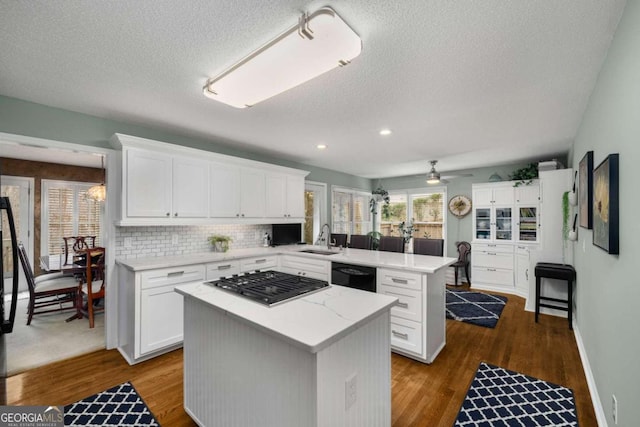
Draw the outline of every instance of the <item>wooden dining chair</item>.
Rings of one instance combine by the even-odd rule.
[[[78,309],[77,316],[80,320],[85,314],[88,318],[90,328],[94,328],[95,324],[94,319],[95,314],[104,310],[104,304],[100,306],[100,300],[104,299],[106,279],[105,274],[105,248],[101,247],[97,247],[86,251],[86,271],[78,296],[77,307]],[[83,305],[86,297],[86,309]]]
[[[413,238],[413,253],[421,255],[443,256],[444,241],[445,240],[441,239],[417,238]]]
[[[70,236],[66,237],[62,237],[64,244],[64,265],[69,265],[69,254],[75,254],[86,250],[91,248],[95,248],[96,236]]]
[[[381,236],[378,249],[380,251],[395,252],[404,253],[405,249],[405,243],[403,237],[395,236]]]
[[[20,260],[27,282],[29,293],[29,300],[27,312],[28,316],[26,325],[30,325],[34,315],[45,313],[67,310],[76,308],[77,299],[78,281],[74,276],[65,275],[59,272],[34,276],[26,251],[22,243],[18,243],[18,253]],[[70,302],[72,305],[65,305]]]

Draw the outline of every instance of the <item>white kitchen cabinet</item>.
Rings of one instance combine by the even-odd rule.
[[[534,274],[534,267],[532,264],[532,258],[531,254],[536,251],[536,247],[527,245],[516,245],[515,250],[515,293],[524,298],[528,298],[529,294],[530,283],[535,279]]]
[[[304,218],[304,198],[300,196],[304,194],[304,177],[291,175],[277,174],[267,174],[266,179],[266,216],[276,218]]]
[[[313,259],[308,257],[291,255],[280,255],[280,265],[279,270],[283,272],[300,276],[310,277],[316,279],[326,281],[330,280],[330,261]]]
[[[240,273],[240,260],[230,260],[228,261],[224,261],[209,263],[206,264],[206,277],[205,275],[207,281],[217,280],[223,277],[228,277]]]
[[[516,204],[523,205],[531,205],[538,206],[540,199],[540,186],[538,180],[534,180],[531,184],[521,185],[515,188],[515,200]]]
[[[445,345],[445,309],[444,268],[433,274],[426,274],[382,268],[377,268],[377,292],[398,298],[398,302],[391,310],[390,329],[392,350],[399,353],[430,364]]]
[[[507,205],[512,205],[514,201],[514,188],[512,183],[508,182],[500,182],[502,183],[480,184],[474,185],[472,190],[473,204],[480,206],[488,206],[492,205],[496,206]]]
[[[203,218],[207,216],[208,200],[208,173],[207,162],[181,157],[174,157],[161,153],[143,150],[130,149],[125,151],[126,160],[126,217],[183,218]]]
[[[155,225],[189,225],[223,223],[266,224],[304,221],[304,178],[309,172],[299,170],[145,139],[126,135],[114,134],[110,141],[115,148],[123,150],[118,165],[121,169],[121,179],[114,179],[114,185],[121,185],[122,200],[115,200],[120,206],[120,217],[116,224],[122,226]],[[275,177],[267,187],[267,176]],[[273,201],[267,206],[268,197]]]
[[[119,280],[119,344],[118,348],[121,353],[130,364],[136,363],[172,350],[181,346],[183,337],[183,301],[181,296],[174,291],[175,287],[185,283],[201,281],[205,279],[205,266],[201,263],[178,267],[157,269],[135,272],[120,266],[118,274]]]
[[[259,257],[245,258],[240,260],[240,272],[243,273],[259,270],[265,270],[275,268],[278,266],[278,257],[274,255],[264,256]]]
[[[211,201],[209,213],[211,217],[224,218],[260,218],[265,216],[265,172],[258,169],[241,167],[214,162],[210,164],[210,197]]]
[[[472,269],[472,287],[491,289],[501,291],[514,292],[514,250],[513,245],[507,244],[500,244],[473,242],[472,247],[471,267]]]

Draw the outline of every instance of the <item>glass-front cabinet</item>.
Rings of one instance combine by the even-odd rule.
[[[499,241],[513,241],[513,236],[512,225],[513,221],[512,214],[512,208],[504,207],[477,207],[474,211],[475,220],[474,225],[475,230],[474,235],[476,240]]]

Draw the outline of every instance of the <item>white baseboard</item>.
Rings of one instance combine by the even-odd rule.
[[[597,422],[599,427],[608,427],[608,426],[603,406],[598,393],[596,385],[586,352],[575,317],[573,320],[574,329],[574,333],[576,340],[583,367],[595,412]]]

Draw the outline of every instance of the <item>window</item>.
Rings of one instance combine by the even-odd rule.
[[[366,234],[372,230],[372,216],[369,207],[370,193],[351,189],[333,187],[332,192],[332,233],[360,234]]]
[[[382,235],[393,236],[400,236],[399,225],[403,222],[407,223],[408,217],[413,224],[414,228],[413,237],[425,237],[435,239],[443,239],[445,235],[445,210],[444,203],[446,199],[444,189],[436,189],[429,191],[422,189],[390,192],[390,205],[381,205],[381,212],[380,231]]]
[[[100,203],[86,197],[86,191],[95,183],[84,183],[61,181],[42,180],[42,234],[41,251],[43,255],[49,255],[60,254],[64,252],[64,244],[63,237],[72,236],[96,236],[96,246],[102,246],[101,231],[102,207]]]

